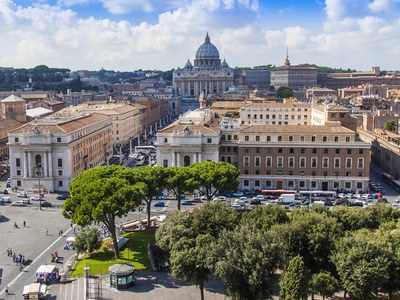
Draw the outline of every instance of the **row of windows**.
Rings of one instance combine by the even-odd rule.
[[[287,121],[277,121],[279,122],[274,121],[270,122],[271,121],[267,121],[266,120],[265,125],[289,125],[289,122]],[[304,124],[298,123],[296,125],[308,125],[307,121],[306,123],[305,121]],[[261,120],[257,123],[254,124],[261,125],[262,125]],[[252,121],[250,121],[246,122],[250,125],[252,124]],[[244,125],[245,123],[245,121],[241,121],[241,124]],[[295,125],[295,124],[292,123],[291,125]]]
[[[299,151],[296,149],[300,149],[300,153],[302,154],[306,154],[307,150],[306,148],[286,148],[284,149],[289,149],[289,153],[293,154],[294,153]],[[342,149],[349,155],[353,154],[353,150],[355,150],[355,154],[357,149]],[[323,150],[324,155],[325,154],[329,154],[330,153],[329,148],[324,148],[324,149],[320,149],[320,151]],[[337,149],[331,149],[332,151],[334,150],[335,154],[341,154],[341,149],[339,148],[335,148]],[[318,148],[312,148],[310,149],[312,153],[313,154],[318,154]],[[261,149],[263,149],[264,148],[257,147],[253,149],[255,149],[255,153],[261,153]],[[364,153],[364,149],[358,149],[358,154],[363,155]],[[279,153],[283,153],[284,148],[277,148],[277,152]],[[267,147],[266,150],[267,153],[272,153],[272,148]],[[244,153],[250,153],[250,148],[244,148]],[[221,152],[223,148],[224,151],[226,147],[221,147]]]
[[[280,142],[284,141],[293,142],[295,139],[294,136],[266,136],[266,140],[267,142],[276,141]],[[307,140],[305,136],[300,136],[300,138],[296,140],[296,141],[305,142],[311,141],[312,142],[317,142],[317,136],[313,135],[314,136],[307,136]],[[332,142],[332,136],[322,136],[322,138],[318,136],[318,141],[323,142]],[[257,135],[256,136],[252,136],[252,141],[261,141],[261,136]],[[339,136],[334,136],[333,138],[333,142],[339,142]],[[346,135],[345,140],[347,142],[351,142],[351,137]],[[245,141],[250,141],[250,136],[245,135]]]
[[[272,170],[268,169],[260,171],[261,170],[255,170],[254,173],[250,173],[249,170],[245,169],[242,173],[246,175],[252,174],[257,175],[280,175],[278,176],[284,175],[288,175],[292,176],[295,175],[294,171],[292,170],[286,170],[286,174],[283,170],[277,170],[276,172],[272,172]],[[317,174],[317,171],[312,171],[311,174],[306,174],[308,175],[315,176],[319,175],[324,176],[329,176],[328,171],[324,171]],[[353,173],[350,171],[346,171],[343,175],[347,177],[355,176],[354,171]],[[339,171],[335,171],[333,175],[336,177],[341,176]],[[364,176],[362,171],[359,171],[355,174],[360,177]],[[299,171],[301,172],[295,174],[299,175],[304,176],[306,175],[305,171]]]
[[[289,109],[290,108],[264,108],[266,109],[260,108],[248,108],[247,111],[279,111],[289,111]],[[304,108],[304,110],[301,108],[297,108],[297,111],[308,111],[308,108]],[[293,112],[296,111],[296,108],[292,107],[290,110],[291,111]]]
[[[294,188],[295,186],[295,181],[291,180],[287,181],[288,188]],[[268,180],[266,181],[265,182],[265,187],[268,188],[273,188],[272,181]],[[347,189],[352,189],[352,182],[345,182],[344,184],[344,188]],[[306,188],[306,181],[300,181],[298,182],[299,188]],[[355,189],[361,189],[363,188],[363,184],[362,182],[358,182],[357,181]],[[340,182],[333,182],[333,188],[335,189],[339,189],[340,187]],[[254,186],[257,187],[261,187],[260,180],[254,180]],[[250,180],[244,180],[243,182],[245,187],[249,187]],[[316,182],[312,182],[312,188],[316,188]]]
[[[284,117],[284,120],[289,120],[289,115],[283,115],[279,114],[277,118],[277,115],[273,114],[272,116],[271,114],[271,119],[277,119],[282,120]],[[257,117],[258,119],[263,120],[264,119],[264,115],[260,115],[254,114],[253,117],[256,121]],[[265,119],[268,119],[266,120],[270,119],[270,115],[268,113],[266,116],[265,114]],[[302,115],[297,115],[297,116],[298,121],[302,119]],[[303,115],[303,119],[306,120],[308,119],[308,115]],[[251,115],[249,113],[247,116],[247,119],[251,119],[252,118]],[[291,120],[295,120],[295,117],[296,115],[291,115]]]
[[[254,167],[262,167],[262,160],[261,156],[254,156]],[[310,162],[311,168],[318,168],[318,157],[311,157]],[[341,168],[341,158],[337,157],[333,159],[333,168]],[[295,157],[288,157],[287,167],[291,168],[295,168]],[[299,157],[299,168],[307,168],[306,161],[306,157]],[[273,158],[269,155],[265,160],[265,167],[273,167]],[[321,168],[330,168],[329,161],[329,157],[322,158],[322,163]],[[250,167],[251,161],[250,156],[244,156],[243,163],[243,167]],[[353,167],[352,158],[345,158],[345,168],[350,169]],[[284,167],[284,157],[277,157],[276,163],[276,167]],[[364,169],[364,158],[357,158],[357,169]]]
[[[21,160],[20,158],[16,158],[15,163],[16,167],[21,167]],[[63,160],[59,158],[57,162],[58,162],[58,167],[60,167],[60,169],[63,165]],[[41,163],[41,156],[40,159],[36,159],[37,162],[40,163]]]

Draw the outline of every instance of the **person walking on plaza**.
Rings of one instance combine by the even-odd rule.
[[[24,219],[23,223],[23,226],[26,227],[26,221]]]
[[[45,231],[47,237],[48,234],[48,229],[46,227]]]

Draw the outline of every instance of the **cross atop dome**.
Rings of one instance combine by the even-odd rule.
[[[208,31],[207,34],[205,38],[205,43],[210,43],[210,38],[208,34]]]

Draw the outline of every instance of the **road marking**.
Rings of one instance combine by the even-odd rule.
[[[39,259],[52,247],[62,238],[65,236],[61,236],[57,239],[47,248],[40,254],[34,259],[28,267],[26,267],[24,271],[28,271],[33,264]],[[20,272],[7,286],[10,288],[25,272]],[[5,294],[5,288],[0,292],[0,294],[1,296],[4,292]],[[64,233],[66,234],[73,229],[71,228]]]
[[[75,281],[73,281],[71,287],[71,300],[73,300],[74,289],[74,285]]]
[[[166,208],[165,206],[162,210],[162,212],[164,212],[168,209],[167,208],[169,205],[171,201],[172,200],[168,200],[166,203]]]

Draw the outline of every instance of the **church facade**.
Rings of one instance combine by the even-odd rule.
[[[210,39],[207,32],[204,43],[197,50],[194,61],[194,65],[188,60],[183,68],[178,67],[177,69],[173,71],[173,91],[175,96],[181,96],[185,97],[190,96],[198,96],[203,93],[206,95],[216,93],[222,93],[227,91],[229,87],[233,86],[234,75],[234,71],[225,60],[221,64],[221,61],[218,50],[210,41]]]

